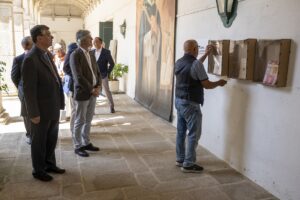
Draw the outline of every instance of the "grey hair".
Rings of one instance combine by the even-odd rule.
[[[76,40],[79,45],[80,45],[85,38],[89,35],[90,35],[90,31],[86,30],[79,30],[78,32],[77,30],[76,36]]]
[[[32,39],[31,36],[27,36],[23,38],[21,42],[21,45],[24,46],[28,45],[31,41],[32,43]]]

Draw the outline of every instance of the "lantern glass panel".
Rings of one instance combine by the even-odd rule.
[[[218,9],[218,11],[220,14],[225,12],[225,3],[224,2],[226,1],[222,0],[217,0],[218,6],[219,11]]]
[[[227,12],[230,13],[232,12],[233,0],[225,0],[227,4]]]

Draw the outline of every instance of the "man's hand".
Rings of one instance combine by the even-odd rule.
[[[93,88],[92,93],[93,96],[98,97],[100,94],[100,87],[95,87],[97,88]]]
[[[206,47],[205,54],[198,60],[202,63],[203,63],[207,57],[212,51],[213,53],[214,46],[212,45],[207,45]]]
[[[206,47],[205,54],[207,54],[207,55],[211,53],[211,51],[212,53],[215,47],[212,45],[207,45]]]
[[[219,86],[223,86],[228,83],[227,82],[227,81],[222,79],[221,79],[217,82],[219,82]]]
[[[37,117],[29,119],[33,122],[31,123],[38,124],[40,123],[40,116]]]

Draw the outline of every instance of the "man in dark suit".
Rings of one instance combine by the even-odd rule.
[[[100,70],[102,81],[102,85],[105,91],[105,93],[109,101],[111,114],[112,113],[115,113],[114,104],[111,92],[109,88],[108,79],[109,75],[112,71],[114,67],[115,64],[112,58],[110,51],[104,48],[103,47],[103,42],[101,38],[99,37],[95,37],[94,40],[94,45],[96,49],[94,50],[93,51],[95,57],[99,68]]]
[[[74,105],[76,110],[75,117],[74,127],[73,132],[73,139],[75,150],[75,154],[84,157],[90,156],[85,150],[92,151],[99,151],[99,148],[94,146],[90,141],[90,133],[91,123],[94,113],[96,102],[97,95],[99,96],[101,88],[101,78],[99,70],[96,63],[95,56],[89,50],[92,46],[92,38],[90,32],[86,30],[79,30],[76,34],[76,39],[79,46],[71,55],[70,60],[70,65],[74,81]]]
[[[21,78],[21,67],[26,54],[27,54],[30,49],[32,48],[33,44],[32,40],[30,36],[28,36],[23,38],[21,44],[24,50],[24,53],[14,58],[11,73],[11,78],[14,84],[18,90],[18,96],[20,100],[21,104],[21,116],[23,116],[24,124],[26,132],[26,142],[31,145],[30,126],[30,120],[27,116],[27,112],[26,110],[24,97],[23,86],[23,82]]]
[[[25,103],[29,117],[31,121],[31,132],[32,136],[31,153],[33,169],[33,177],[42,181],[51,181],[53,178],[46,172],[62,174],[66,171],[56,166],[55,149],[58,137],[59,121],[59,117],[60,109],[64,109],[64,98],[61,81],[55,66],[47,49],[51,46],[53,37],[50,32],[48,27],[44,25],[35,25],[30,31],[32,39],[35,45],[25,57],[22,67],[23,88],[24,88]]]

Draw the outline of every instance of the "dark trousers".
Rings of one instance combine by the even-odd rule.
[[[40,120],[42,121],[38,124],[31,123],[31,134],[32,138],[31,151],[33,170],[34,173],[41,173],[45,172],[45,168],[56,166],[55,149],[57,141],[58,135],[58,129],[59,125],[58,120],[44,120],[46,121]]]
[[[31,122],[29,118],[30,117],[24,116],[23,117],[24,124],[26,131],[26,136],[28,137],[32,137],[30,136],[31,134],[31,127],[30,129],[31,125]]]

